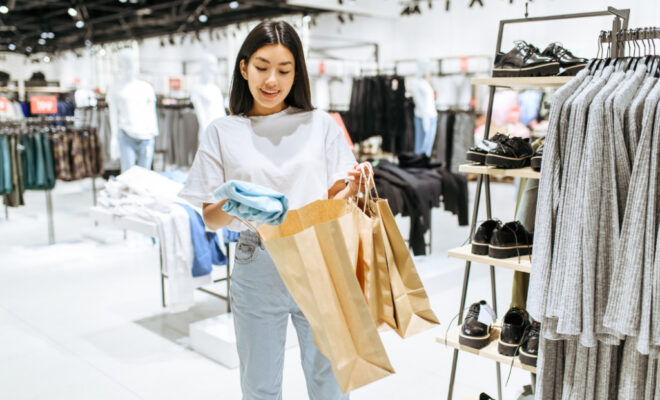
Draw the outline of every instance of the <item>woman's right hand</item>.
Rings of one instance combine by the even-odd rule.
[[[234,218],[234,217],[226,213],[222,208],[228,200],[224,199],[217,203],[203,203],[203,219],[206,226],[211,230],[216,231],[230,224]]]

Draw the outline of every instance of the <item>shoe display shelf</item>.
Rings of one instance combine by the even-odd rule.
[[[494,339],[484,348],[479,350],[460,345],[458,339],[463,319],[472,262],[488,265],[490,269],[492,307],[497,315],[495,267],[506,268],[524,272],[531,272],[531,257],[525,256],[503,259],[499,259],[471,254],[471,245],[449,250],[449,256],[466,260],[458,317],[457,327],[451,328],[447,336],[437,337],[437,341],[454,348],[447,400],[452,400],[457,368],[458,356],[461,351],[470,352],[486,359],[496,361],[497,387],[498,400],[502,400],[502,393],[500,363],[510,366],[512,358],[499,354],[497,347],[498,341]],[[514,177],[539,179],[541,174],[529,168],[513,169],[508,170],[473,164],[466,164],[459,167],[460,172],[478,175],[471,219],[470,239],[474,235],[478,219],[479,206],[483,189],[485,199],[486,219],[492,219],[490,191],[490,177]],[[489,95],[484,134],[486,140],[490,131],[496,89],[501,87],[518,89],[537,88],[557,88],[568,82],[572,77],[550,76],[552,77],[521,77],[513,78],[505,77],[472,79],[473,85],[489,85]],[[511,24],[543,22],[547,21],[608,16],[614,16],[611,32],[618,32],[621,28],[626,29],[629,15],[629,9],[619,10],[608,6],[607,11],[602,11],[550,16],[504,20],[500,20],[496,49],[496,54],[501,51],[502,40],[504,27]],[[535,387],[536,369],[523,364],[515,357],[513,365],[532,373],[532,386]],[[617,54],[618,48],[612,47],[613,54]],[[499,330],[495,330],[494,335],[499,335]]]
[[[513,363],[513,367],[522,369],[532,373],[536,373],[536,367],[531,366],[521,363],[518,357],[511,357],[503,355],[498,352],[498,339],[500,334],[500,330],[496,328],[492,329],[489,344],[481,349],[477,349],[460,344],[459,341],[460,326],[450,329],[446,336],[437,337],[437,342],[446,345],[455,349],[464,351],[498,362],[508,368]]]

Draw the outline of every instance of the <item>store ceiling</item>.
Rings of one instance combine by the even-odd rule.
[[[52,52],[82,47],[92,43],[97,44],[130,39],[135,39],[189,32],[251,20],[270,18],[284,15],[306,13],[315,14],[328,10],[297,4],[290,4],[283,0],[158,0],[93,0],[89,1],[75,0],[68,1],[56,0],[0,0],[0,51],[14,51],[23,53]]]

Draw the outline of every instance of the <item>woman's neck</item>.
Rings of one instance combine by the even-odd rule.
[[[277,113],[287,108],[287,106],[283,101],[282,103],[272,108],[268,108],[260,106],[255,102],[252,107],[249,112],[248,110],[247,116],[265,116]]]

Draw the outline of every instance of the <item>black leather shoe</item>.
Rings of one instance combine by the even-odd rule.
[[[487,304],[485,300],[481,300],[480,302],[472,304],[464,321],[459,336],[459,344],[477,349],[485,347],[490,342],[491,330],[491,325],[495,320],[495,315],[493,311]]]
[[[491,240],[494,230],[501,228],[501,222],[497,220],[492,220],[492,219],[484,222],[478,227],[473,237],[471,248],[472,253],[478,255],[488,255],[489,244]]]
[[[541,53],[542,55],[553,59],[558,62],[561,68],[561,73],[558,75],[567,76],[571,76],[576,75],[579,71],[585,67],[588,62],[587,59],[574,56],[570,51],[566,49],[559,43],[554,42],[548,45],[545,50]]]
[[[516,355],[516,352],[522,343],[525,332],[529,324],[529,318],[527,312],[521,308],[513,307],[505,314],[501,331],[498,341],[498,352],[503,355],[512,357]]]
[[[487,394],[482,392],[479,396],[479,400],[496,400]]]
[[[559,63],[552,58],[541,55],[536,47],[529,45],[523,41],[517,41],[515,46],[512,50],[505,54],[497,54],[493,74],[494,77],[511,77],[534,76],[543,76],[556,75],[559,71]]]
[[[508,139],[497,144],[496,148],[492,150],[487,154],[485,164],[489,166],[495,166],[499,168],[521,168],[528,166],[533,153],[532,147],[528,139],[523,139],[519,137],[509,137]]]
[[[521,256],[531,254],[533,242],[533,237],[523,226],[518,220],[504,224],[493,232],[489,247],[488,255],[491,257],[501,259]]]
[[[477,145],[470,148],[469,149],[466,154],[466,160],[474,162],[480,164],[484,164],[488,152],[496,147],[498,143],[505,141],[509,137],[504,134],[498,133],[491,138],[485,140],[481,140]]]
[[[536,151],[532,157],[530,162],[531,166],[535,171],[539,171],[541,170],[542,158],[543,154],[544,144],[541,144],[537,149]]]
[[[537,365],[539,342],[541,323],[533,320],[522,342],[522,345],[519,351],[519,356],[520,362],[526,365],[536,367]]]

